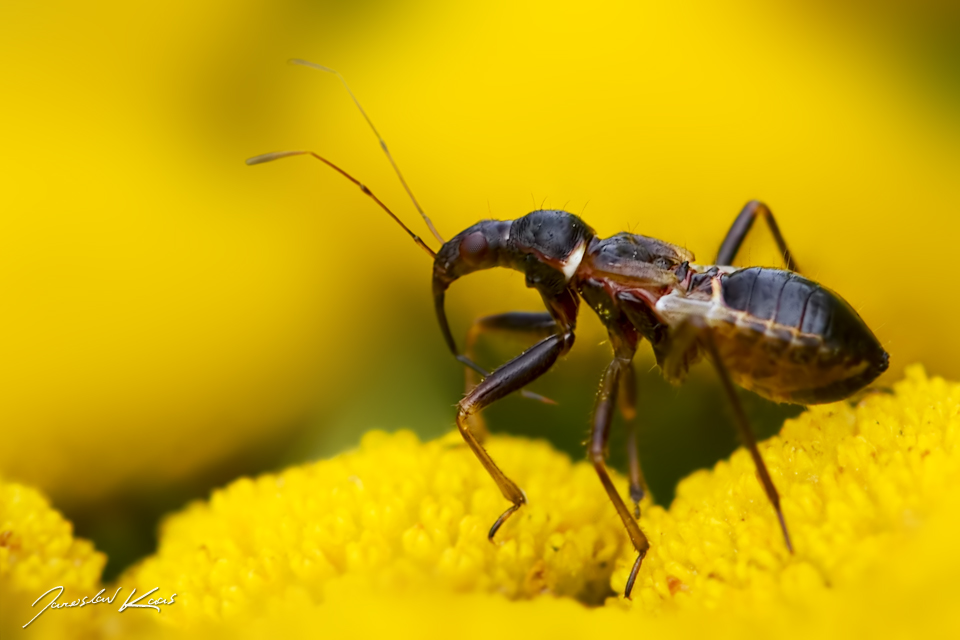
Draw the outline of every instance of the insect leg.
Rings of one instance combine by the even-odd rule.
[[[628,321],[618,326],[614,324],[609,325],[609,333],[615,356],[624,363],[621,369],[620,386],[617,405],[625,423],[627,441],[629,480],[629,491],[634,507],[634,515],[637,520],[640,516],[639,504],[645,494],[645,482],[640,465],[636,424],[638,389],[633,359],[640,338],[632,324]]]
[[[608,366],[602,377],[593,414],[589,450],[590,458],[600,479],[622,522],[625,527],[638,555],[625,587],[624,597],[629,598],[641,564],[649,548],[649,543],[635,519],[620,496],[610,477],[605,464],[611,419],[622,371],[631,366],[630,360],[617,355]]]
[[[562,335],[555,334],[546,338],[497,369],[477,385],[458,405],[457,425],[464,439],[496,483],[505,499],[513,504],[501,515],[490,529],[488,536],[491,540],[505,520],[525,503],[526,499],[519,487],[502,472],[479,442],[469,426],[469,418],[490,404],[528,384],[542,375],[553,365],[559,356],[567,351],[573,344],[574,336],[571,331]]]
[[[673,367],[676,360],[688,358],[690,350],[704,348],[716,370],[733,409],[735,422],[742,442],[749,451],[756,467],[760,481],[768,498],[777,514],[788,550],[793,554],[793,549],[789,534],[781,508],[779,496],[760,453],[746,414],[728,371],[721,358],[712,332],[702,318],[689,318],[673,331],[668,355],[663,368]]]
[[[468,332],[465,345],[464,354],[469,360],[474,361],[474,350],[477,341],[482,334],[489,332],[500,332],[526,335],[536,338],[543,338],[557,332],[557,324],[549,312],[509,312],[483,317],[475,320]],[[488,375],[468,366],[465,370],[466,384],[466,392],[470,391],[478,382],[477,374]],[[552,400],[523,389],[520,394],[525,397],[543,402],[547,404],[556,404]]]
[[[703,342],[707,352],[717,371],[729,399],[733,407],[735,420],[743,443],[749,450],[766,494],[777,514],[788,550],[793,554],[793,549],[789,534],[781,508],[779,495],[758,449],[756,441],[740,399],[737,394],[729,374],[721,359],[711,332],[706,330]]]
[[[618,406],[626,427],[629,479],[629,493],[634,506],[634,515],[637,520],[640,516],[640,509],[639,504],[645,495],[645,482],[640,465],[637,435],[636,410],[638,391],[634,366],[632,362],[623,366],[621,374]]]
[[[475,319],[467,334],[464,355],[471,361],[475,361],[474,349],[477,341],[482,334],[493,331],[529,335],[538,338],[549,336],[557,331],[557,323],[548,312],[509,312]],[[465,366],[465,393],[469,393],[478,383],[481,376],[485,377],[490,374],[482,370],[478,371],[478,367]],[[470,427],[481,443],[486,437],[488,431],[481,415],[477,413],[469,417]],[[520,393],[524,397],[550,404],[557,404],[548,398],[524,389]]]
[[[734,260],[741,245],[757,217],[764,218],[772,234],[783,257],[787,269],[796,272],[800,271],[789,250],[772,213],[764,203],[754,200],[747,203],[733,223],[722,243],[717,256],[715,264],[720,265],[731,265]]]

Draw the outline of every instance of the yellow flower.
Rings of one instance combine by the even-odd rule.
[[[97,552],[89,541],[73,538],[72,525],[50,506],[46,498],[36,490],[19,484],[0,480],[0,599],[3,603],[0,619],[0,635],[11,637],[50,601],[49,597],[36,607],[30,606],[40,595],[54,587],[63,586],[63,594],[58,601],[67,603],[84,596],[93,597],[99,589],[100,576],[106,561],[104,554]],[[49,610],[27,629],[33,638],[39,635],[47,637],[76,637],[80,629],[88,629],[92,614],[90,609],[83,608],[63,613]]]
[[[809,602],[814,596],[849,587],[863,587],[865,576],[881,564],[894,563],[913,552],[913,537],[944,509],[944,502],[956,499],[960,467],[957,439],[960,434],[960,386],[936,378],[928,380],[920,367],[911,367],[893,395],[875,393],[853,407],[846,403],[814,407],[787,423],[779,435],[761,444],[761,451],[780,493],[796,554],[787,552],[776,518],[757,480],[749,454],[743,448],[709,472],[701,471],[684,480],[669,511],[653,508],[643,525],[654,543],[641,575],[638,600],[646,610],[656,611],[666,607],[739,608],[745,611],[779,604]],[[613,583],[617,589],[625,582],[628,557],[624,556]]]
[[[195,504],[164,523],[159,551],[120,582],[174,589],[178,594],[177,606],[168,609],[171,620],[227,619],[242,612],[289,603],[320,603],[335,592],[389,593],[429,590],[500,593],[512,598],[530,598],[547,591],[598,605],[609,592],[610,576],[625,540],[620,524],[591,468],[552,450],[546,443],[506,437],[490,438],[488,449],[525,489],[531,502],[501,529],[494,545],[487,540],[488,528],[504,508],[503,497],[458,436],[421,444],[413,434],[371,432],[364,437],[359,449],[330,460],[288,469],[280,474],[238,480],[205,502]]]
[[[890,394],[876,393],[856,403],[814,408],[760,446],[779,490],[797,553],[790,555],[745,451],[683,481],[669,510],[647,504],[641,523],[653,545],[643,567],[632,604],[613,594],[621,588],[634,554],[589,465],[572,462],[543,443],[505,437],[490,438],[489,449],[526,491],[531,502],[499,531],[495,545],[486,540],[487,527],[505,506],[494,485],[456,436],[422,444],[411,433],[368,433],[357,451],[253,479],[241,479],[165,521],[158,552],[127,573],[115,586],[177,594],[176,603],[161,610],[118,614],[109,609],[47,612],[40,635],[170,637],[372,637],[376,635],[461,638],[655,635],[673,638],[740,638],[753,633],[790,638],[936,636],[960,627],[957,607],[960,550],[955,542],[960,518],[960,385],[927,376],[915,366]],[[4,626],[20,625],[28,606],[9,607],[9,595],[63,581],[80,588],[95,588],[103,559],[89,544],[71,539],[68,526],[35,491],[1,483],[3,539]]]
[[[960,554],[954,542],[960,513],[960,388],[914,367],[891,394],[872,394],[853,406],[843,403],[809,410],[760,447],[780,493],[797,552],[790,555],[745,451],[683,481],[671,509],[647,505],[641,523],[653,546],[641,572],[633,604],[612,595],[622,589],[633,553],[588,464],[573,464],[545,444],[500,436],[489,439],[490,452],[527,492],[530,502],[489,544],[485,531],[505,504],[483,469],[454,437],[422,444],[411,434],[368,433],[358,451],[253,480],[242,479],[167,520],[158,552],[120,581],[178,592],[178,601],[158,618],[174,625],[255,637],[268,633],[338,636],[414,632],[430,636],[487,637],[510,635],[656,632],[690,637],[737,635],[764,629],[791,637],[817,632],[834,636],[911,630],[927,633],[959,620],[953,605]],[[586,608],[606,595],[606,607]]]

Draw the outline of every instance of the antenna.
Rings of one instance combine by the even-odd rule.
[[[379,141],[381,147],[403,186],[417,210],[434,236],[442,245],[446,242],[439,233],[430,219],[425,213],[409,187],[388,149],[385,141],[380,134],[343,77],[337,71],[321,65],[300,59],[290,59],[290,63],[315,69],[336,75],[344,86]]]
[[[428,253],[433,258],[437,254],[418,236],[411,231],[390,209],[361,182],[336,165],[312,151],[282,151],[264,154],[249,158],[245,161],[247,165],[256,165],[288,157],[302,155],[310,155],[324,163],[358,186],[362,192],[372,199],[388,214],[411,236],[415,243]]]

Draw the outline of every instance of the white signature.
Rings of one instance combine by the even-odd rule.
[[[64,586],[58,586],[50,589],[39,597],[31,606],[35,606],[45,597],[53,592],[57,591],[56,596],[28,622],[22,628],[26,628],[48,609],[55,609],[72,608],[105,603],[112,604],[123,587],[118,587],[112,597],[102,597],[105,589],[101,589],[91,600],[87,596],[70,602],[58,603],[58,598],[63,594]],[[172,605],[177,594],[173,593],[168,599],[159,597],[149,599],[146,604],[138,604],[146,597],[160,589],[156,587],[131,601],[136,593],[135,587],[118,610],[119,613],[129,608],[150,608],[160,612],[160,605]]]

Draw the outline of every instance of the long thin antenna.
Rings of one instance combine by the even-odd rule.
[[[300,59],[290,59],[290,63],[315,69],[336,75],[342,83],[379,141],[381,147],[411,200],[434,236],[442,245],[446,242],[439,233],[430,219],[425,213],[409,187],[393,158],[384,140],[363,108],[345,80],[337,71],[321,65]]]
[[[336,165],[312,151],[283,151],[259,155],[246,160],[246,165],[255,165],[293,156],[304,155],[310,155],[324,163],[358,186],[362,192],[371,198],[405,230],[417,244],[432,257],[436,257],[436,252],[426,245],[424,241],[407,227],[393,212],[362,183]]]

